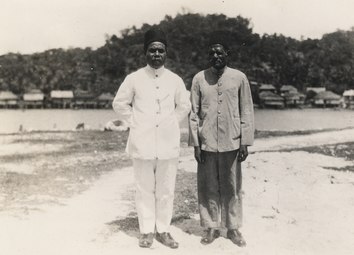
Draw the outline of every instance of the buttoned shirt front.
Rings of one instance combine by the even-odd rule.
[[[193,78],[191,92],[192,109],[189,117],[190,135],[189,145],[194,146],[200,146],[202,150],[214,152],[222,152],[236,150],[242,145],[252,145],[254,137],[254,119],[253,106],[250,88],[246,75],[235,69],[226,67],[220,76],[211,68],[200,72]]]
[[[127,151],[132,158],[145,159],[169,159],[178,157],[180,148],[180,135],[179,122],[190,112],[190,103],[188,93],[181,78],[172,72],[163,67],[156,69],[146,66],[127,76],[121,85],[113,101],[113,108],[121,120],[126,120],[130,128],[127,146]]]

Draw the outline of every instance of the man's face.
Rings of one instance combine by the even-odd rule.
[[[164,44],[160,42],[153,42],[149,44],[149,45],[146,52],[146,57],[148,65],[156,69],[157,69],[163,66],[165,62],[166,58],[166,48]]]
[[[225,67],[227,62],[227,57],[228,55],[226,50],[223,45],[218,44],[214,44],[216,45],[211,45],[209,49],[209,61],[212,67],[213,67],[218,70],[219,70]]]

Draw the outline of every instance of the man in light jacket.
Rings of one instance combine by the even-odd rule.
[[[178,243],[174,240],[169,231],[173,210],[174,190],[180,146],[180,132],[179,123],[188,115],[191,105],[184,83],[180,77],[164,67],[167,50],[167,43],[165,34],[160,29],[151,29],[144,34],[144,51],[148,65],[128,75],[120,87],[113,102],[113,108],[120,118],[128,123],[130,131],[126,149],[133,161],[136,186],[136,205],[138,216],[140,233],[139,246],[145,248],[151,247],[154,239],[171,248],[178,248]]]
[[[209,60],[211,67],[196,74],[192,82],[191,95],[192,109],[189,120],[190,128],[190,145],[194,146],[195,156],[198,163],[197,177],[198,181],[198,196],[201,225],[207,229],[207,233],[201,240],[202,244],[210,244],[219,236],[221,227],[227,227],[227,237],[235,244],[243,247],[246,243],[239,230],[242,224],[241,164],[248,156],[247,146],[252,145],[254,137],[254,126],[253,105],[249,83],[245,74],[227,66],[227,59],[229,52],[227,39],[224,32],[215,32],[211,37],[209,45]]]

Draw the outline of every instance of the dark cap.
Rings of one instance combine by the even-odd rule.
[[[146,52],[147,49],[150,43],[155,42],[160,42],[164,44],[167,48],[167,42],[165,33],[161,30],[156,28],[152,28],[145,33],[144,38],[144,51]]]
[[[228,31],[223,31],[219,30],[217,31],[213,31],[210,36],[208,45],[209,47],[213,45],[218,44],[222,45],[227,51],[229,48],[229,46],[231,42],[231,39]]]

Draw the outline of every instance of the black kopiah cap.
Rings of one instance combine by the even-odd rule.
[[[155,28],[147,31],[144,36],[144,51],[146,52],[147,49],[150,43],[155,42],[159,42],[163,43],[167,48],[167,42],[165,33],[162,30]]]
[[[218,44],[222,45],[227,51],[231,42],[230,43],[230,39],[229,32],[227,31],[213,31],[210,36],[209,41],[208,47],[209,45],[209,47],[213,45]]]

